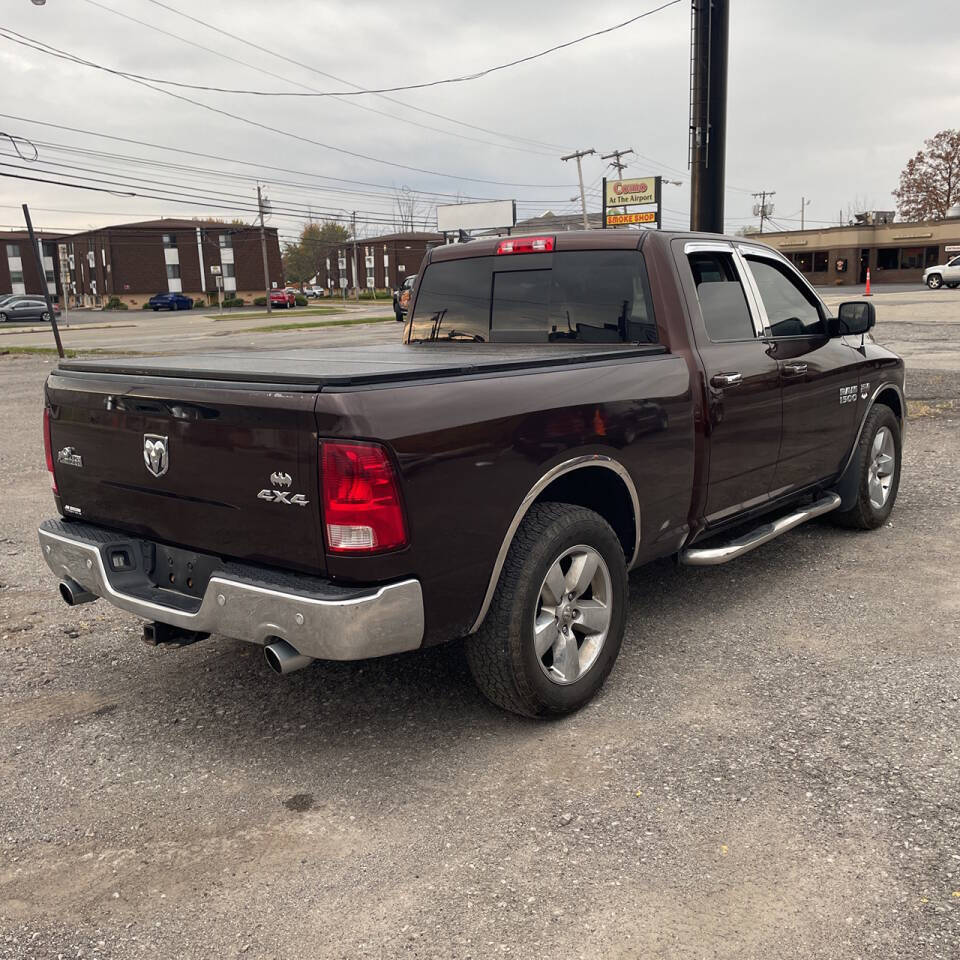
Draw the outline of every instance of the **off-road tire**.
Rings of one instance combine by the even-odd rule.
[[[940,288],[943,284],[942,276],[939,274],[931,274],[927,279],[926,283],[929,288],[935,290]]]
[[[900,427],[896,416],[890,407],[879,403],[874,405],[868,414],[854,454],[854,461],[858,475],[857,499],[852,508],[843,512],[835,511],[828,515],[835,524],[849,528],[867,530],[878,528],[887,520],[896,501],[901,474],[902,452]],[[896,460],[891,488],[883,506],[878,509],[871,502],[868,486],[868,468],[875,436],[882,427],[888,428],[892,434]]]
[[[609,524],[594,511],[568,504],[547,502],[533,505],[518,528],[508,554],[491,605],[480,629],[466,640],[466,653],[471,672],[481,692],[493,703],[509,711],[534,718],[564,715],[580,708],[596,694],[608,676],[621,647],[625,625],[628,590],[625,557],[621,543]],[[563,551],[577,544],[590,546],[602,556],[611,576],[612,614],[607,636],[595,662],[577,680],[565,685],[556,684],[545,675],[534,649],[533,623],[539,592],[548,569]]]

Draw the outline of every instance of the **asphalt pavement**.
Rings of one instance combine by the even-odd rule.
[[[578,715],[547,724],[524,720],[492,708],[474,689],[458,645],[363,663],[320,663],[284,679],[269,672],[258,648],[217,637],[177,651],[142,646],[138,621],[101,602],[67,609],[37,549],[35,526],[54,512],[41,442],[41,388],[51,357],[0,355],[5,412],[0,423],[0,958],[203,958],[601,958],[747,960],[953,960],[960,955],[960,549],[960,324],[937,318],[897,322],[895,334],[942,366],[911,366],[907,386],[911,410],[899,500],[886,527],[867,534],[811,522],[727,567],[682,568],[665,559],[631,575],[629,623],[621,656],[602,694]],[[309,331],[310,340],[365,339],[371,326]]]

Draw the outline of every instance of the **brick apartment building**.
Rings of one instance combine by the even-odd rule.
[[[391,234],[358,240],[356,246],[357,271],[360,289],[392,289],[398,286],[406,276],[417,272],[427,249],[444,242],[443,234],[430,232],[408,232]],[[353,244],[349,241],[321,255],[318,263],[317,284],[335,292],[341,288],[342,280],[347,289],[354,288],[353,261]]]
[[[248,300],[264,294],[263,263],[259,228],[229,224],[211,220],[161,219],[152,221],[115,225],[61,237],[59,245],[60,266],[71,306],[99,306],[115,295],[131,307],[138,307],[157,292],[181,292],[196,299],[217,299],[217,275],[222,277],[224,296],[239,296]],[[271,287],[283,286],[284,278],[277,229],[266,228],[267,257]]]
[[[0,234],[4,246],[0,261],[0,294],[43,294],[43,282],[39,275],[34,254],[30,247],[29,234],[25,231],[10,231]],[[37,236],[41,243],[45,277],[48,290],[55,299],[59,299],[60,283],[59,259],[57,251],[57,242],[60,238],[59,234],[38,232]]]

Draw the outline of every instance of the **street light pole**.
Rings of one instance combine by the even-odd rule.
[[[260,226],[260,235],[264,277],[266,304],[268,314],[272,313],[270,293],[271,289],[270,285],[264,219],[264,212],[261,186],[257,184],[257,196]]]
[[[359,287],[358,274],[357,251],[356,222],[356,211],[353,211],[351,216],[352,232],[352,251],[353,269],[354,291],[354,298],[359,302]]]

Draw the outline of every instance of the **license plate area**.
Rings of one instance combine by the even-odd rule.
[[[222,563],[219,558],[161,544],[150,544],[153,554],[151,567],[147,569],[148,576],[155,586],[161,589],[170,590],[198,598],[202,598],[212,574]]]

